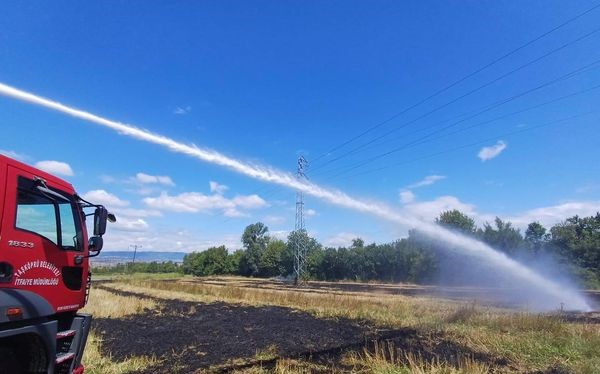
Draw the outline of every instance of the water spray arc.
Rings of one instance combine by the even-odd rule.
[[[296,193],[295,233],[294,252],[294,283],[297,285],[303,282],[305,277],[306,267],[307,244],[306,241],[307,237],[306,233],[304,217],[304,193],[299,189]],[[298,158],[297,165],[297,170],[296,177],[300,180],[306,180],[305,170],[308,165],[307,160],[302,155]]]
[[[378,202],[354,198],[339,190],[323,187],[306,180],[298,180],[295,175],[269,167],[243,161],[226,156],[216,151],[178,142],[170,138],[130,125],[115,121],[53,101],[37,95],[0,83],[0,94],[15,99],[64,113],[114,130],[123,135],[164,147],[173,152],[184,154],[209,163],[223,166],[231,170],[255,179],[295,189],[335,205],[370,214],[403,226],[414,227],[429,237],[445,243],[448,250],[456,251],[466,255],[473,256],[494,266],[511,277],[520,281],[524,288],[529,290],[532,296],[536,296],[544,302],[531,306],[538,310],[558,309],[563,302],[566,308],[587,311],[591,309],[585,298],[576,290],[545,278],[536,272],[483,243],[404,213],[398,213],[398,209]]]

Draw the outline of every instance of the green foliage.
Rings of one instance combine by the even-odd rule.
[[[566,221],[551,228],[551,237],[549,245],[553,251],[562,256],[565,261],[575,266],[580,273],[584,274],[588,283],[599,283],[600,277],[600,213],[595,214],[597,215],[583,218],[576,216],[569,218]]]
[[[436,219],[436,223],[447,228],[457,230],[465,234],[474,234],[476,231],[476,225],[474,219],[463,213],[458,210],[454,209],[454,210],[445,211],[441,213],[439,218]]]
[[[270,239],[268,235],[268,227],[260,222],[259,222],[246,226],[242,236],[242,241],[245,251],[245,256],[242,258],[241,265],[244,275],[256,276],[260,274],[260,263],[268,243]]]
[[[184,273],[199,276],[230,274],[236,270],[231,267],[231,262],[228,258],[228,252],[224,245],[219,247],[212,247],[202,252],[195,252],[188,254],[184,257],[183,265]]]
[[[262,254],[259,266],[259,272],[261,276],[268,277],[276,276],[287,273],[289,269],[287,268],[288,264],[284,260],[289,257],[287,253],[288,249],[284,241],[276,239],[269,241],[265,250]]]
[[[549,239],[549,235],[546,233],[547,229],[538,222],[533,222],[528,225],[525,234],[525,240],[529,246],[529,249],[535,254],[539,253]]]
[[[486,222],[483,229],[477,230],[477,234],[482,240],[490,245],[494,248],[502,251],[508,254],[513,255],[517,253],[523,246],[523,238],[518,229],[514,228],[510,222],[504,222],[497,216],[494,221],[495,227]]]
[[[141,263],[121,265],[108,269],[98,268],[93,271],[98,274],[136,272],[160,273],[165,272],[180,272],[199,276],[229,274],[266,277],[287,276],[293,273],[294,253],[297,243],[303,242],[307,250],[307,270],[309,278],[323,280],[349,280],[430,283],[435,281],[443,265],[445,272],[456,277],[455,282],[459,283],[465,280],[459,277],[465,273],[466,259],[450,252],[438,250],[441,245],[427,238],[420,237],[418,231],[410,231],[408,238],[382,244],[365,244],[364,240],[356,237],[349,247],[325,248],[305,231],[292,231],[285,242],[268,236],[268,227],[258,221],[246,227],[242,236],[243,249],[231,253],[223,246],[210,248],[202,252],[194,252],[186,255],[181,266],[171,262],[163,263]],[[479,229],[472,218],[457,210],[442,212],[436,223],[474,237],[515,258],[534,258],[541,253],[552,256],[564,264],[564,269],[585,282],[589,287],[600,288],[600,213],[590,217],[581,218],[576,216],[554,226],[548,231],[538,222],[529,223],[524,237],[511,223],[496,218],[492,224],[487,223]],[[473,266],[470,270],[474,275],[478,271],[483,273],[489,270]],[[443,279],[447,282],[453,279]]]
[[[122,263],[110,266],[93,267],[93,274],[98,275],[142,273],[183,273],[183,267],[176,263],[171,261],[165,262],[158,262],[154,261],[152,262]]]

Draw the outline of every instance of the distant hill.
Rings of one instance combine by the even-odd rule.
[[[184,252],[147,251],[137,251],[135,261],[138,262],[162,262],[171,261],[181,263],[186,253]],[[111,264],[131,262],[133,259],[134,251],[102,251],[100,255],[91,259],[93,263],[100,264]]]

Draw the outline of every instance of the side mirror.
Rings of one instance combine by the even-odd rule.
[[[99,236],[94,236],[89,239],[88,248],[89,252],[100,252],[103,246],[103,238]]]
[[[102,236],[106,232],[106,228],[108,216],[108,212],[106,208],[100,206],[95,209],[94,215],[94,227],[93,231],[95,236]]]

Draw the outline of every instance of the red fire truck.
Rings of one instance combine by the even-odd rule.
[[[83,373],[84,369],[81,360],[91,322],[91,315],[77,313],[86,303],[91,279],[89,258],[98,255],[103,245],[102,235],[105,233],[107,222],[116,220],[104,206],[91,203],[79,197],[68,182],[18,161],[0,155],[0,374],[31,373]],[[85,217],[93,217],[93,235],[88,239]]]

